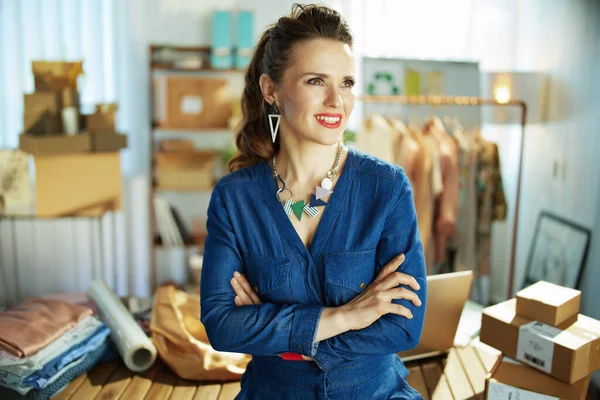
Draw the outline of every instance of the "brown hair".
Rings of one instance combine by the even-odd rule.
[[[338,40],[352,47],[353,39],[349,27],[338,12],[326,6],[293,4],[290,16],[281,17],[276,24],[271,25],[262,35],[257,45],[245,76],[245,87],[242,99],[243,124],[236,136],[237,155],[229,161],[229,168],[231,172],[254,165],[263,160],[270,158],[279,151],[279,135],[273,144],[268,125],[267,114],[273,112],[273,107],[264,100],[259,84],[259,78],[264,73],[268,75],[275,84],[279,83],[287,67],[291,64],[294,46],[311,39],[320,38]]]

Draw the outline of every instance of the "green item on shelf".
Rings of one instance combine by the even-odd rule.
[[[375,90],[377,81],[382,81],[390,86],[390,93],[386,93],[392,95],[396,95],[400,94],[400,90],[393,82],[393,77],[391,73],[387,72],[376,72],[373,81],[369,83],[368,88],[368,95],[376,95]]]

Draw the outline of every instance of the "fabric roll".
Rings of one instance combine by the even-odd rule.
[[[135,372],[140,372],[149,369],[154,363],[156,359],[156,349],[149,338],[142,330],[123,303],[106,283],[100,280],[93,280],[85,292],[88,297],[96,303],[104,320],[108,326],[111,332],[111,336],[116,345],[127,368]]]

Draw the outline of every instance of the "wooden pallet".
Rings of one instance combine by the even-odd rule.
[[[422,394],[424,400],[463,400],[472,399],[483,400],[486,376],[493,366],[497,358],[497,353],[485,351],[475,347],[453,348],[446,358],[440,358],[408,363],[406,365],[410,373],[407,380],[410,385]]]
[[[136,400],[165,400],[169,399],[186,400],[233,400],[240,390],[240,382],[222,383],[190,381],[178,378],[166,365],[159,361],[147,372],[140,374],[135,374],[130,371],[119,361],[101,364],[88,373],[77,378],[66,388],[53,398],[57,400],[90,400],[94,399],[109,400],[113,399]],[[452,349],[447,358],[440,358],[407,363],[410,373],[407,379],[410,385],[421,393],[425,400],[468,399],[483,400],[485,377],[497,358],[494,354],[471,347]]]

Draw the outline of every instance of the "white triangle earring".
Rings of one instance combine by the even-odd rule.
[[[277,107],[276,103],[275,102],[273,103],[274,111],[276,113],[272,113],[268,114],[269,124],[271,134],[273,143],[275,143],[275,142],[277,135],[281,116]]]

